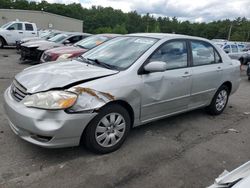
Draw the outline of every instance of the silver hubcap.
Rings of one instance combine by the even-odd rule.
[[[103,117],[98,124],[95,133],[95,138],[98,144],[102,146],[103,147],[111,147],[118,143],[124,135],[126,127],[126,123],[122,115],[121,115],[117,113],[110,113]]]
[[[216,102],[216,108],[219,112],[220,111],[225,107],[227,101],[228,95],[227,97],[227,92],[226,90],[222,90],[222,92],[221,90],[217,97]]]

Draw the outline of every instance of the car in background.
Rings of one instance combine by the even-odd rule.
[[[250,80],[250,64],[248,64],[247,71],[248,80]]]
[[[235,42],[228,42],[224,44],[221,48],[228,54],[231,59],[235,59],[240,61],[242,65],[243,64],[247,64],[247,63],[246,59],[248,55],[246,51],[244,51],[245,45],[243,44],[239,44]]]
[[[25,22],[18,21],[15,21],[7,23],[0,27],[0,48],[10,45],[16,45],[16,42],[21,40],[22,38],[29,37],[37,37],[38,35],[37,27],[35,23]]]
[[[240,82],[240,62],[230,59],[222,50],[214,45],[208,40],[202,38],[182,35],[157,33],[141,33],[120,36],[106,42],[92,49],[75,59],[62,63],[48,63],[28,68],[16,75],[12,84],[4,93],[5,109],[11,129],[24,140],[43,147],[52,148],[76,146],[82,143],[91,150],[98,153],[107,153],[117,150],[124,142],[131,128],[170,116],[200,108],[206,108],[207,112],[213,115],[220,115],[226,107],[230,96],[238,89]],[[196,57],[192,58],[195,52]]]
[[[63,61],[77,57],[80,55],[81,55],[87,51],[103,43],[120,35],[116,34],[97,34],[99,35],[94,35],[84,39],[78,42],[71,46],[66,46],[55,48],[45,51],[41,57],[41,63],[43,63],[53,61]]]
[[[21,44],[21,56],[20,60],[24,61],[27,60],[37,61],[39,62],[42,55],[46,50],[62,46],[67,45],[71,45],[85,38],[90,36],[91,34],[86,33],[82,33],[72,32],[73,33],[68,32],[66,33],[59,34],[54,37],[47,40],[35,41],[28,42]]]
[[[24,38],[19,41],[16,42],[16,47],[17,51],[19,51],[21,47],[21,43],[22,44],[26,42],[36,41],[47,40],[54,37],[55,36],[64,32],[60,31],[56,31],[56,30],[54,31],[49,31],[41,33],[39,36],[35,37],[28,37]]]

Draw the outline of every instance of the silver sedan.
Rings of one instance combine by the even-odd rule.
[[[118,37],[93,49],[76,59],[66,62],[38,65],[24,70],[15,76],[14,81],[4,94],[5,102],[5,108],[11,129],[24,140],[40,146],[50,148],[74,146],[82,143],[94,152],[105,153],[117,150],[124,142],[131,128],[156,120],[199,108],[205,108],[211,115],[218,115],[222,113],[226,106],[230,95],[236,91],[240,82],[240,62],[232,60],[220,49],[207,40],[202,38],[171,34],[131,34],[124,36]]]

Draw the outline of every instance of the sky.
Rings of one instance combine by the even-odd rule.
[[[47,0],[48,2],[53,3],[62,3],[67,4],[75,2],[77,3],[81,3],[83,7],[88,8],[95,5],[95,6],[112,7],[115,9],[120,9],[124,12],[134,11],[134,10],[141,14],[149,13],[157,17],[160,16],[177,17],[180,21],[188,20],[194,22],[208,22],[221,19],[234,19],[238,17],[243,17],[250,18],[250,0]]]

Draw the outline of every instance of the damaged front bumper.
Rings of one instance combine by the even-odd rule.
[[[82,134],[85,128],[91,120],[95,117],[97,113],[93,112],[89,113],[75,113],[71,114],[67,113],[63,110],[45,110],[33,108],[28,108],[21,103],[16,101],[11,94],[10,87],[5,91],[4,96],[5,102],[4,106],[9,122],[9,124],[14,133],[23,139],[34,144],[44,147],[49,148],[55,148],[64,147],[75,146],[79,145]]]
[[[36,49],[38,48],[36,47],[28,47],[22,46],[20,47],[21,53],[21,60],[27,60],[40,61],[40,59],[44,51]]]

